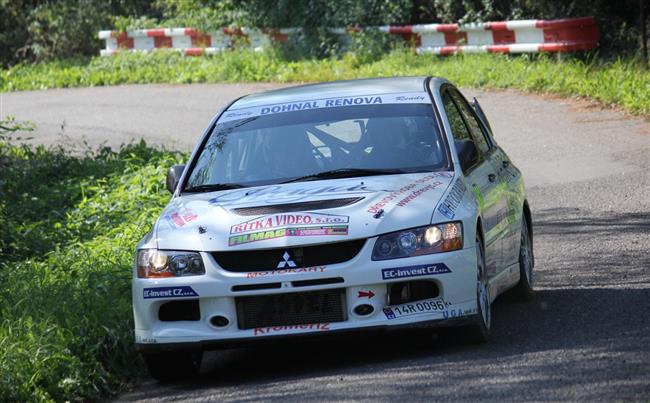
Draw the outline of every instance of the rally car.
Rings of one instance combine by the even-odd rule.
[[[495,140],[488,122],[476,99],[470,104],[448,80],[429,77],[402,77],[333,82],[300,86],[246,96],[231,103],[214,117],[186,165],[170,167],[166,183],[173,196],[150,232],[137,246],[132,286],[136,343],[154,377],[163,380],[197,372],[203,350],[284,338],[314,336],[339,332],[388,330],[409,327],[456,326],[469,341],[486,341],[491,331],[491,302],[506,289],[522,298],[531,297],[534,265],[532,223],[521,174]]]

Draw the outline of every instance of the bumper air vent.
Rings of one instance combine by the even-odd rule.
[[[389,284],[389,302],[388,300],[389,305],[397,305],[427,299],[436,298],[441,294],[437,284],[433,281],[421,280],[419,281],[410,281],[393,283]]]
[[[273,283],[251,284],[239,285],[235,285],[230,289],[234,292],[247,291],[251,291],[267,289],[277,289],[282,287],[282,283],[278,282]]]
[[[316,279],[310,280],[306,280],[292,281],[292,286],[297,287],[305,287],[310,286],[325,285],[343,283],[344,279],[341,277],[335,277],[333,278]]]
[[[167,302],[161,305],[158,312],[159,321],[169,322],[176,321],[196,321],[200,320],[200,309],[198,300],[182,300],[180,301],[173,301]]]

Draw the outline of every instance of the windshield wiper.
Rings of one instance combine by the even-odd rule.
[[[355,177],[372,176],[381,175],[400,174],[407,173],[407,171],[396,169],[372,169],[350,168],[344,168],[326,171],[295,178],[280,183],[286,183],[317,180],[324,179],[331,179]]]
[[[215,191],[224,190],[236,189],[246,187],[240,184],[234,183],[222,183],[220,184],[210,184],[200,185],[184,189],[183,192],[187,192],[198,193]]]

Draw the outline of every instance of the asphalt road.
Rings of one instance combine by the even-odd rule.
[[[468,95],[477,97],[490,117],[498,141],[523,171],[534,219],[536,263],[536,295],[531,303],[513,303],[499,298],[493,307],[493,341],[483,345],[463,345],[447,339],[410,334],[366,335],[357,338],[232,350],[207,354],[201,376],[193,380],[164,386],[145,378],[132,390],[118,397],[121,401],[384,400],[505,400],[509,401],[552,400],[650,400],[650,173],[650,123],[612,110],[603,110],[585,102],[507,92],[467,91]],[[82,134],[90,144],[118,144],[141,136],[153,143],[189,150],[220,105],[241,94],[273,87],[269,85],[195,85],[191,86],[135,86],[2,94],[2,113],[36,121],[40,127],[36,141],[49,144],[65,140],[58,133],[63,120],[67,143],[78,143]]]

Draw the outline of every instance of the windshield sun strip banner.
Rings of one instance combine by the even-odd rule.
[[[408,92],[404,93],[397,93],[335,97],[273,104],[263,105],[239,109],[232,109],[225,111],[219,120],[219,123],[248,118],[266,115],[305,110],[342,107],[347,106],[389,104],[398,104],[431,103],[428,93],[424,92]]]

